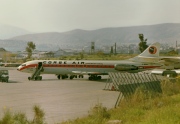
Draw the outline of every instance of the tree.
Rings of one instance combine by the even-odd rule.
[[[80,52],[80,59],[82,60],[84,57],[84,53],[82,52]]]
[[[114,53],[113,48],[113,46],[111,46],[110,54],[113,54]]]
[[[148,40],[146,39],[144,39],[144,35],[143,34],[139,34],[140,43],[139,44],[139,49],[141,52],[142,53],[148,46],[146,41]]]
[[[27,58],[29,58],[27,59],[31,58],[33,50],[35,50],[36,46],[32,41],[31,41],[27,43],[26,51],[28,54]]]

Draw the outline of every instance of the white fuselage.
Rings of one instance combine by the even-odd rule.
[[[139,67],[137,68],[145,69],[149,69],[158,67],[160,65],[154,64],[150,64],[139,63],[131,61],[125,60],[127,61],[102,61],[96,60],[92,61],[86,60],[49,60],[36,60],[32,61],[29,61],[19,66],[18,69],[19,71],[31,73],[35,70],[38,65],[38,63],[42,63],[43,69],[42,74],[81,74],[108,74],[108,72],[116,72],[115,65],[120,64],[133,65]],[[120,67],[123,68],[123,67],[124,66]]]

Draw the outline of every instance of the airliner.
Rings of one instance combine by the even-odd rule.
[[[100,80],[102,75],[108,75],[108,72],[127,72],[134,73],[139,72],[145,70],[157,68],[161,67],[162,65],[163,64],[157,62],[159,61],[159,56],[160,44],[157,42],[149,46],[144,52],[137,56],[126,60],[113,61],[103,60],[105,61],[95,60],[45,60],[35,60],[26,62],[20,65],[17,69],[19,71],[23,72],[32,73],[32,76],[27,78],[30,80],[42,80],[42,76],[39,75],[44,74],[56,74],[58,79],[63,79],[68,78],[72,79],[76,77],[83,78],[84,75],[89,75],[89,80]]]

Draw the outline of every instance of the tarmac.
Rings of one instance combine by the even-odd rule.
[[[119,92],[113,91],[108,91],[102,90],[105,86],[107,76],[103,77],[102,81],[89,81],[87,76],[82,79],[74,79],[72,80],[68,79],[62,80],[58,80],[56,76],[52,74],[46,75],[42,75],[43,79],[40,81],[29,81],[27,77],[32,74],[27,73],[23,73],[16,70],[16,68],[4,68],[9,70],[10,79],[9,77],[9,83],[0,83],[0,117],[4,116],[4,111],[8,109],[13,112],[22,112],[26,114],[29,119],[33,119],[33,105],[37,105],[44,110],[45,114],[45,121],[49,124],[59,123],[66,120],[80,118],[88,115],[88,112],[91,108],[100,103],[105,107],[109,109],[114,107],[119,94]]]

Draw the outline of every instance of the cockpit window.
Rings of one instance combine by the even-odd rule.
[[[21,66],[26,66],[26,64],[22,64]]]

